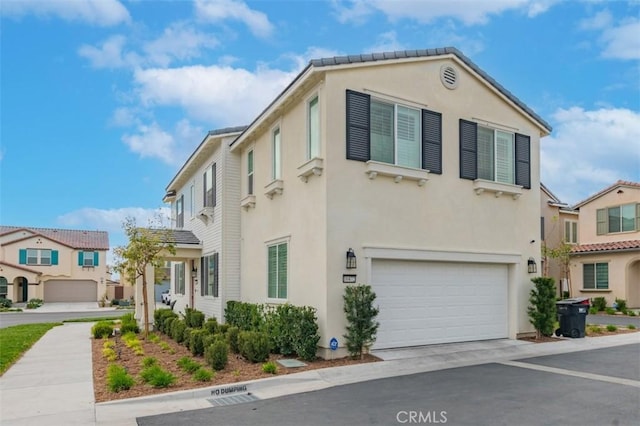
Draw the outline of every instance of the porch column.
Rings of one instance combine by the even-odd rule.
[[[146,267],[147,289],[147,301],[148,303],[147,308],[150,330],[153,330],[153,323],[155,307],[154,282],[155,279],[153,266],[149,265]],[[135,287],[135,318],[142,330],[144,327],[144,305],[143,292],[142,277],[140,277],[136,280]]]

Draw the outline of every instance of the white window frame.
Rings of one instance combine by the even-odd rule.
[[[272,162],[272,180],[278,180],[282,179],[282,133],[280,125],[278,125],[273,128],[271,132]]]
[[[212,265],[214,264],[214,257],[215,253],[208,254],[210,255],[203,256],[202,269],[202,296],[218,297],[219,289],[217,293],[215,287],[215,269],[212,269]]]
[[[564,222],[564,231],[563,229],[564,237],[564,241],[569,244],[578,244],[578,221],[565,219]]]
[[[181,194],[176,200],[176,228],[180,229],[184,227],[184,194]]]
[[[52,264],[52,250],[50,249],[40,249],[39,252],[40,259],[39,262],[40,265],[46,265],[48,266]],[[43,256],[43,254],[48,252],[48,257]],[[45,263],[45,259],[48,259],[48,262]]]
[[[310,98],[307,103],[307,154],[306,159],[309,160],[315,158],[320,158],[321,143],[320,138],[320,108],[319,95],[316,94]],[[313,105],[315,101],[315,110]]]
[[[247,195],[254,195],[255,187],[255,180],[254,176],[255,164],[255,157],[253,148],[247,152]]]
[[[504,184],[515,185],[516,176],[515,175],[515,133],[487,126],[478,125],[477,147],[478,169],[478,178]],[[491,131],[493,135],[492,148],[493,153],[491,167],[492,176],[490,178],[486,176],[481,176],[480,163],[481,149],[480,130]],[[503,160],[500,156],[498,144],[498,134],[508,135],[510,139],[510,151],[511,155],[508,159],[508,163],[510,167],[508,180],[503,179],[499,179],[499,171],[498,164],[499,160]]]
[[[95,251],[83,251],[83,267],[94,267],[94,255]]]
[[[289,238],[285,238],[268,242],[266,245],[266,258],[267,262],[266,269],[267,284],[266,286],[267,300],[278,303],[286,302],[289,298],[290,290],[290,243]],[[276,253],[278,256],[278,247],[282,245],[286,246],[287,254],[285,273],[286,282],[285,289],[286,296],[284,298],[278,297],[280,288],[280,274],[281,272],[279,266],[277,268],[275,297],[271,297],[269,293],[269,276],[270,272],[269,265],[269,252],[271,248],[276,247]],[[276,264],[277,266],[279,259],[276,259]]]
[[[38,265],[39,263],[39,250],[37,249],[26,249],[26,264],[29,265]],[[34,261],[31,260],[34,259]]]
[[[373,153],[373,142],[371,142],[371,160],[393,165],[417,169],[421,169],[422,161],[422,110],[416,107],[398,103],[391,101],[378,98],[371,98],[370,102],[371,108],[375,104],[380,104],[393,107],[393,157],[393,162],[390,162],[374,158]],[[417,112],[417,120],[418,128],[416,132],[417,140],[413,141],[417,144],[417,164],[408,165],[399,163],[398,146],[398,112],[399,108],[405,108],[409,110]],[[373,125],[370,125],[370,138],[373,130]],[[369,121],[373,121],[371,117]]]
[[[174,290],[176,294],[185,295],[185,272],[186,268],[185,266],[185,262],[176,262],[174,265],[174,277],[175,283]]]
[[[195,185],[193,182],[190,186],[190,216],[192,219],[195,215]]]

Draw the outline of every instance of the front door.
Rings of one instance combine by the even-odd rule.
[[[26,278],[22,277],[20,278],[22,293],[21,301],[24,302],[28,301],[28,281]]]

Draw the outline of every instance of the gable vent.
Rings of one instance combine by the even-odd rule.
[[[442,83],[445,87],[449,89],[453,89],[457,88],[458,84],[458,75],[457,71],[453,66],[449,65],[443,65],[440,70],[440,78]]]

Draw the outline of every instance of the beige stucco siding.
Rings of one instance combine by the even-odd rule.
[[[580,208],[580,216],[579,239],[580,244],[588,244],[609,242],[627,240],[635,240],[640,239],[640,230],[629,232],[621,232],[601,235],[597,235],[596,228],[597,221],[596,220],[597,210],[605,208],[640,202],[640,188],[624,187],[620,192],[613,190],[597,198]]]

